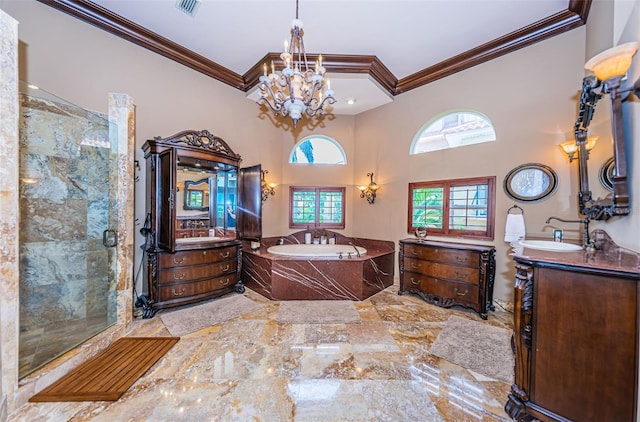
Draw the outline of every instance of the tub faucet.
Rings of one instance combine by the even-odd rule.
[[[547,218],[546,222],[547,224],[551,222],[551,220],[556,220],[561,222],[570,223],[580,223],[584,225],[583,233],[582,246],[586,248],[591,246],[591,241],[589,237],[589,218],[585,218],[580,220],[570,220],[562,219],[554,216]]]
[[[353,242],[352,243],[350,240],[349,245],[351,245],[355,250],[358,258],[359,257],[361,256],[359,251],[357,247],[354,244],[353,246]]]

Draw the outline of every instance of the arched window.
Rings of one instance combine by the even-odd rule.
[[[290,155],[289,163],[300,164],[330,164],[343,165],[347,162],[345,153],[343,149],[337,141],[326,136],[320,135],[313,135],[305,138],[298,142],[294,147]]]
[[[418,154],[445,149],[452,148],[493,141],[496,139],[495,131],[491,122],[487,117],[477,112],[471,111],[453,111],[437,117],[429,121],[418,131],[411,145],[410,154]]]

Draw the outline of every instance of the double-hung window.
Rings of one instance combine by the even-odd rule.
[[[426,182],[415,182],[409,184],[408,225],[408,233],[414,234],[416,227],[427,227],[427,233],[441,236],[464,237],[493,240],[494,234],[495,176],[489,177],[445,180]]]
[[[290,189],[290,213],[289,228],[305,228],[309,226],[313,227],[334,228],[345,229],[345,210],[344,205],[345,191],[345,187],[298,187],[292,186]]]

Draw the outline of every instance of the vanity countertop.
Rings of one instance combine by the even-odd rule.
[[[594,230],[591,234],[595,241],[597,252],[591,253],[584,250],[573,252],[560,252],[518,247],[514,247],[514,252],[511,254],[516,260],[521,261],[544,263],[552,265],[579,267],[587,269],[603,270],[620,273],[635,274],[640,274],[640,253],[619,246],[613,242],[606,232],[602,230]]]

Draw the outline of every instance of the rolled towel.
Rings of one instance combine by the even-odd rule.
[[[523,214],[507,214],[505,229],[505,236],[504,241],[510,243],[525,238],[526,232],[524,218]]]

